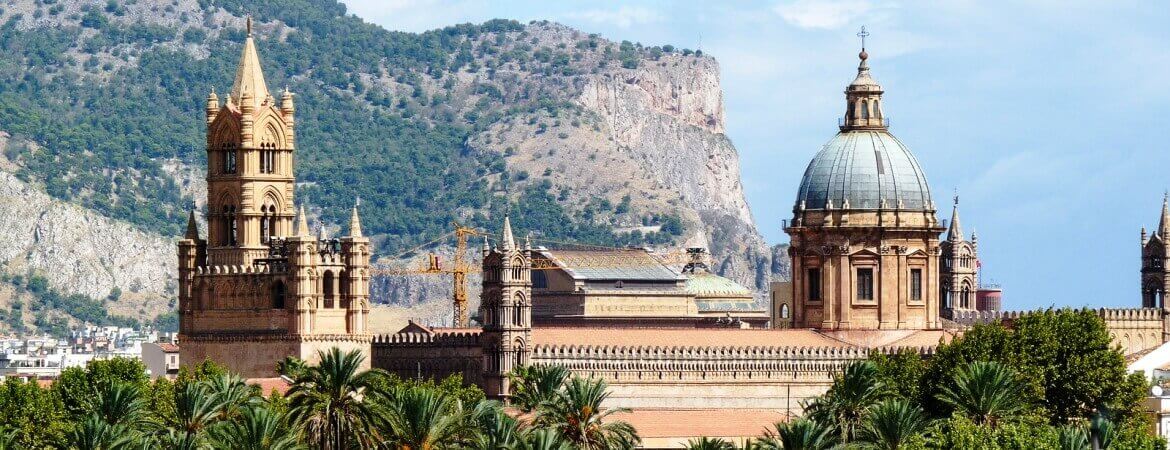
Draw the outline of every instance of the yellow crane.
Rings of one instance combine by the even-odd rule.
[[[395,256],[395,260],[454,236],[456,241],[455,252],[452,267],[448,269],[443,267],[439,256],[429,252],[427,260],[422,267],[410,269],[398,269],[379,267],[372,268],[372,275],[407,275],[430,274],[452,274],[453,290],[453,324],[457,327],[469,327],[469,313],[467,307],[468,300],[467,293],[467,274],[479,272],[478,268],[467,263],[465,259],[466,255],[468,238],[472,236],[481,236],[486,234],[473,228],[464,226],[458,223],[453,223],[454,230],[428,242]]]

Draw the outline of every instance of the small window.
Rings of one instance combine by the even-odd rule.
[[[857,285],[856,290],[857,300],[874,300],[874,274],[872,268],[859,268],[857,271],[856,281]]]
[[[807,300],[812,301],[821,301],[822,297],[821,292],[821,276],[819,268],[810,268],[806,270],[806,282]]]
[[[789,308],[788,304],[784,304],[781,306],[780,317],[783,319],[788,319],[789,317]]]
[[[910,274],[910,296],[911,300],[922,300],[922,269],[911,269]]]
[[[619,281],[621,280],[615,282],[615,288],[619,288],[619,289],[624,287],[624,285],[623,281]]]

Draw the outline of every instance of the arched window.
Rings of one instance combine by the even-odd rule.
[[[525,326],[522,313],[524,306],[524,297],[518,294],[514,297],[513,306],[513,315],[512,322],[514,326],[522,327]]]
[[[223,173],[228,174],[235,174],[237,170],[236,160],[237,158],[236,145],[233,143],[225,143],[221,145],[222,151],[222,163]]]
[[[222,218],[223,222],[222,236],[221,245],[237,245],[238,240],[237,239],[238,228],[236,212],[236,207],[233,205],[228,205],[223,208]]]
[[[322,280],[322,287],[324,303],[324,308],[329,309],[334,308],[336,298],[334,294],[335,279],[332,271],[325,271]]]
[[[275,205],[268,204],[261,208],[262,215],[260,222],[260,232],[262,241],[267,242],[271,237],[275,237],[277,233],[276,209]]]
[[[783,319],[788,319],[789,317],[789,308],[788,304],[782,304],[780,313],[780,317]]]
[[[867,101],[863,100],[861,103],[861,119],[869,119],[870,115],[869,110],[869,105]]]
[[[278,280],[273,284],[271,289],[272,303],[272,309],[283,309],[285,306],[285,287],[283,282]]]

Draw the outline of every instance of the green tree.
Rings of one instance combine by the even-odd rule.
[[[376,378],[383,375],[379,370],[359,371],[365,357],[358,351],[346,353],[335,347],[318,353],[320,363],[305,370],[303,374],[294,381],[288,396],[291,419],[304,433],[308,444],[314,448],[325,450],[343,450],[355,446],[372,444],[374,427],[379,412],[375,403],[368,398],[375,393],[372,389]]]
[[[719,438],[700,437],[702,438],[693,439],[689,440],[685,448],[688,450],[736,450],[736,446],[729,441]]]
[[[281,415],[273,411],[270,407],[258,404],[249,406],[243,409],[238,419],[224,422],[210,430],[212,447],[218,450],[299,450],[306,447],[299,442],[300,435],[286,425]]]
[[[569,371],[561,366],[544,365],[518,367],[511,376],[513,392],[512,404],[523,411],[530,412],[535,410],[540,405],[556,399],[559,392],[570,375]]]
[[[135,387],[130,389],[140,389],[148,383],[145,366],[139,359],[119,358],[103,360],[94,360],[84,367],[72,367],[64,369],[51,388],[64,404],[64,410],[72,421],[79,421],[94,411],[98,403],[111,386],[119,384],[127,384]]]
[[[838,443],[837,433],[832,427],[826,426],[814,420],[803,418],[786,422],[776,423],[771,430],[766,430],[764,436],[757,443],[758,450],[829,450],[837,447]]]
[[[463,409],[461,402],[433,389],[414,387],[391,395],[385,428],[382,432],[384,443],[398,450],[425,449],[441,449],[456,448],[461,442],[470,441],[473,421],[471,415]]]
[[[903,399],[891,399],[874,406],[869,412],[867,419],[859,431],[857,441],[865,448],[885,450],[893,450],[902,449],[920,440],[921,434],[929,424],[929,420],[920,407]]]
[[[825,394],[809,403],[806,408],[807,415],[812,419],[833,428],[841,441],[850,442],[854,440],[857,430],[865,420],[870,409],[889,396],[889,389],[879,378],[876,364],[869,361],[855,361],[847,364],[840,374],[835,375],[833,383]]]
[[[0,387],[0,424],[10,430],[13,448],[26,449],[36,449],[51,448],[65,441],[68,425],[60,398],[51,391],[39,387],[35,381],[26,382],[13,378],[7,378]]]
[[[1001,421],[1019,415],[1027,409],[1027,404],[1022,397],[1025,387],[1017,378],[1011,369],[1002,364],[995,362],[978,361],[970,364],[954,376],[952,385],[944,386],[938,398],[955,409],[954,410],[967,416],[978,425],[987,425],[993,428]]]
[[[601,404],[608,398],[607,385],[604,380],[574,377],[565,384],[555,400],[543,403],[538,409],[536,421],[538,425],[553,428],[565,439],[580,448],[599,449],[622,449],[635,447],[641,441],[635,429],[625,421],[606,421],[611,414],[628,411],[622,408],[602,409]]]

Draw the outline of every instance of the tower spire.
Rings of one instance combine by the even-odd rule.
[[[238,105],[243,105],[244,95],[248,95],[253,103],[251,106],[256,107],[266,100],[270,95],[265,81],[252,34],[252,19],[249,15],[247,19],[247,34],[234,81],[229,97]]]
[[[307,224],[307,220],[305,210],[303,205],[301,205],[297,213],[295,220],[296,226],[295,235],[301,237],[305,237],[310,236],[309,228]]]
[[[960,241],[964,240],[960,222],[958,209],[959,199],[958,195],[955,195],[952,215],[948,230],[947,239],[954,241]]]
[[[192,208],[189,212],[188,222],[184,239],[199,240],[198,228],[195,216],[195,212],[194,203],[192,203]]]
[[[362,232],[359,214],[358,211],[358,207],[360,204],[360,197],[355,199],[355,203],[352,211],[350,223],[350,237],[362,237]]]
[[[510,222],[510,218],[506,214],[501,237],[501,250],[511,250],[515,248],[515,241]]]
[[[1164,196],[1160,221],[1158,229],[1158,234],[1161,239],[1165,241],[1170,233],[1170,204],[1167,203],[1170,201],[1170,193],[1164,194],[1164,195]]]

